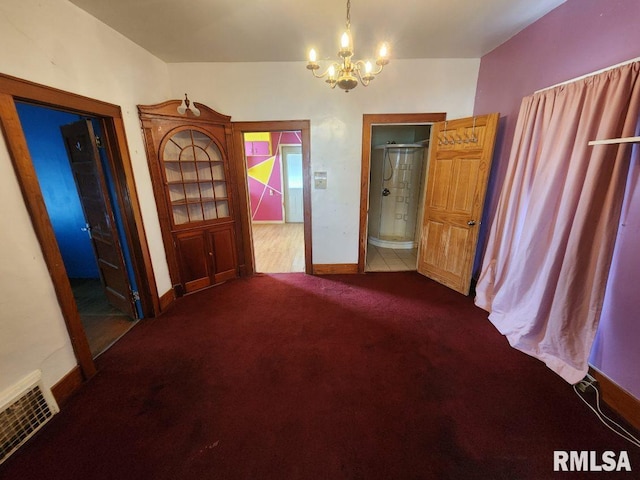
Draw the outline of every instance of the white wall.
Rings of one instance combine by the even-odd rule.
[[[136,107],[140,103],[156,103],[168,99],[170,95],[166,64],[126,39],[65,0],[1,0],[0,5],[0,72],[121,106],[147,235],[159,292],[163,293],[171,287],[160,232]],[[3,138],[0,142],[0,217],[4,226],[0,229],[0,392],[35,369],[43,369],[44,384],[52,386],[75,366],[76,362],[49,274],[29,218]]]
[[[303,62],[269,63],[184,63],[168,64],[173,98],[182,98],[186,92],[191,100],[204,104],[221,113],[232,116],[232,121],[292,120],[311,120],[311,170],[328,172],[327,190],[312,190],[313,264],[357,263],[358,252],[362,118],[363,113],[391,113],[446,112],[449,119],[472,115],[480,59],[426,59],[421,60],[393,60],[368,88],[360,86],[348,93],[336,89],[332,90],[321,80],[313,78]]]

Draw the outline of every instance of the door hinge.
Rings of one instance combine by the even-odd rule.
[[[138,291],[134,290],[132,290],[131,293],[134,300],[135,301],[140,301],[140,296]]]
[[[96,146],[99,148],[103,148],[103,144],[101,138],[102,137],[96,136],[95,137]]]

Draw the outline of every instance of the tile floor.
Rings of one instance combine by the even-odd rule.
[[[411,249],[399,249],[383,248],[375,246],[370,243],[367,246],[366,271],[407,271],[416,270],[417,258],[417,248]]]

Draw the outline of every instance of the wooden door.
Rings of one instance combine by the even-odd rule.
[[[499,114],[488,115],[436,123],[433,128],[429,161],[424,213],[418,258],[418,272],[443,284],[465,295],[469,294],[472,271],[484,201],[491,164]]]
[[[108,192],[92,125],[89,120],[83,120],[61,127],[61,130],[87,224],[87,228],[92,244],[106,296],[111,304],[132,318],[137,317],[132,293],[125,265],[114,216],[110,206]]]
[[[236,243],[234,229],[229,226],[211,229],[208,234],[209,238],[210,256],[213,262],[212,271],[213,269],[213,281],[215,284],[237,277]]]
[[[211,259],[209,258],[212,254],[204,232],[200,230],[175,233],[175,246],[178,256],[178,262],[180,266],[180,275],[182,286],[184,293],[189,293],[206,287],[212,284]]]

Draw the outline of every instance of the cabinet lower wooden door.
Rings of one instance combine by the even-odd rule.
[[[225,228],[209,231],[208,233],[210,248],[210,258],[212,259],[214,268],[213,275],[213,279],[215,283],[219,283],[228,280],[237,276],[237,262],[235,252],[235,238],[233,228]]]
[[[235,242],[233,226],[229,225],[205,230],[198,230],[176,233],[175,240],[181,271],[181,276],[185,293],[189,293],[237,277],[237,264],[235,252]]]
[[[181,278],[183,287],[186,293],[192,292],[206,287],[212,284],[212,280],[211,261],[209,257],[209,248],[207,248],[207,239],[203,231],[195,231],[193,232],[183,232],[175,235],[175,241],[181,273]]]

